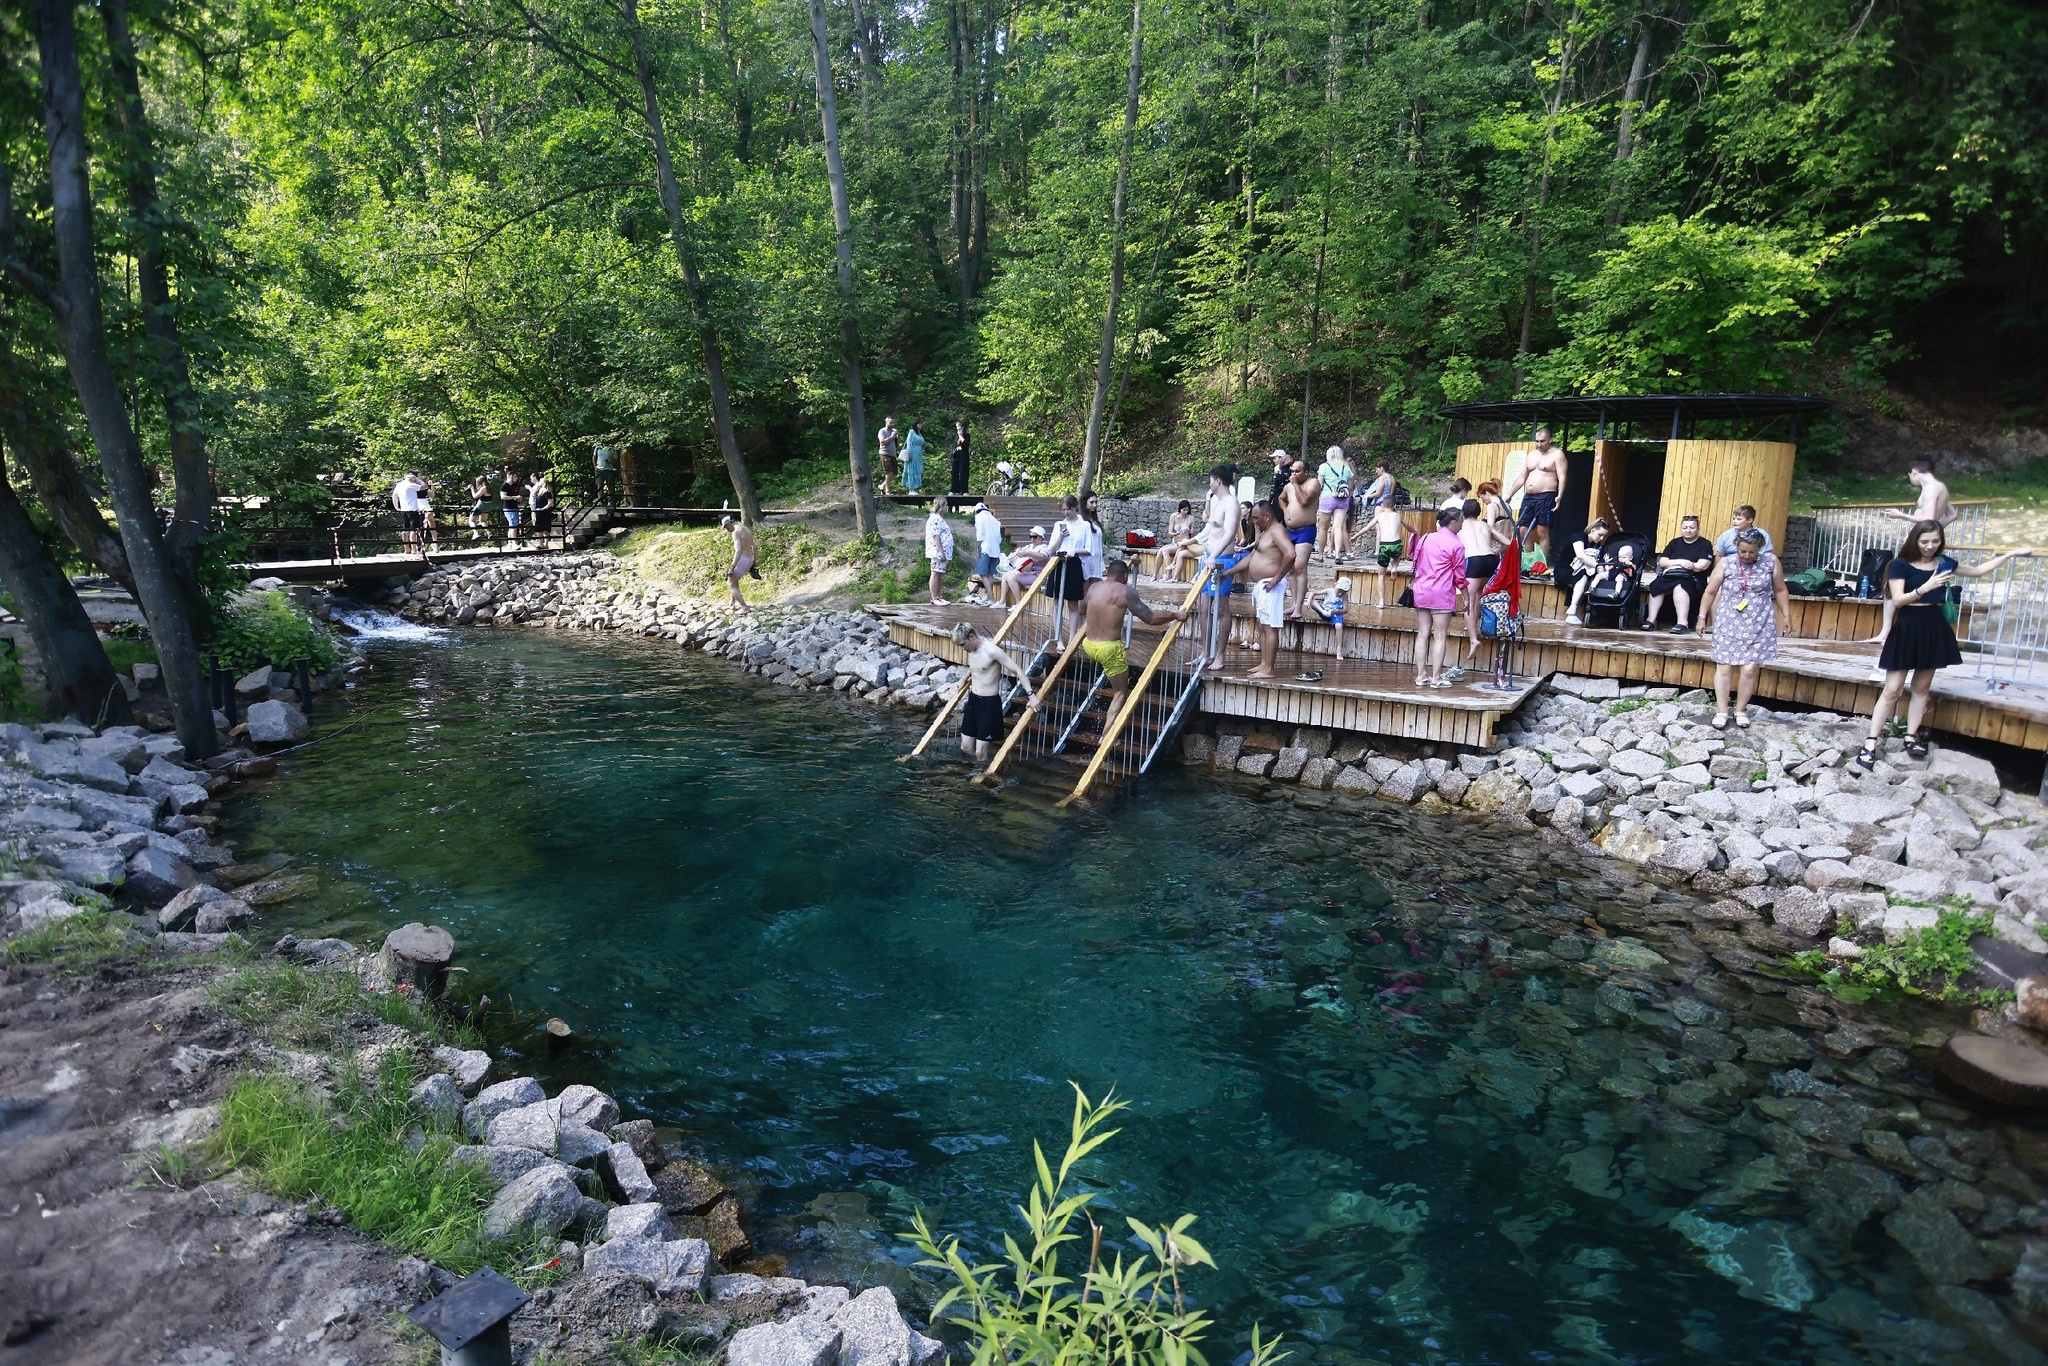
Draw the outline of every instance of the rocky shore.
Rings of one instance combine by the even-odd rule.
[[[1937,745],[1926,761],[1908,761],[1895,749],[1868,774],[1850,762],[1863,734],[1861,718],[1753,707],[1750,727],[1714,731],[1707,693],[1559,675],[1510,720],[1493,752],[1439,752],[1436,747],[1312,728],[1225,722],[1183,736],[1183,760],[1250,779],[1300,786],[1308,800],[1369,798],[1538,826],[1593,853],[1627,860],[1707,894],[1730,921],[1762,920],[1847,958],[1865,944],[1929,929],[1943,906],[1964,905],[1989,915],[2000,939],[2048,955],[2048,820],[2039,797],[2005,789],[1992,763],[1970,752]],[[883,623],[865,613],[783,609],[736,615],[720,603],[673,594],[632,577],[611,555],[592,554],[433,570],[386,599],[405,616],[428,623],[497,624],[616,631],[667,639],[729,659],[786,687],[823,689],[925,712],[939,705],[964,675],[959,667],[889,643]]]

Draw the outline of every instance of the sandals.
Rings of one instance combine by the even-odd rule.
[[[1927,744],[1916,734],[1908,734],[1903,739],[1904,752],[1910,757],[1916,759],[1924,759],[1928,757],[1929,751]]]
[[[1737,728],[1746,730],[1751,728],[1751,722],[1746,713],[1736,715],[1734,721]]]
[[[1718,713],[1712,718],[1711,725],[1715,731],[1724,731],[1729,727],[1730,719],[1728,713]]]
[[[1872,769],[1877,761],[1879,749],[1879,741],[1873,737],[1865,740],[1861,748],[1853,758],[1853,762],[1863,769],[1868,770]]]

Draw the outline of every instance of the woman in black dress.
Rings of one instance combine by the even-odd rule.
[[[956,420],[956,444],[951,455],[951,492],[955,495],[965,495],[969,493],[970,468],[970,443],[966,420]]]
[[[1965,566],[1945,554],[1945,530],[1938,521],[1916,521],[1887,570],[1887,591],[1896,611],[1880,652],[1879,666],[1886,680],[1874,708],[1868,737],[1854,760],[1861,768],[1870,769],[1877,760],[1883,729],[1896,710],[1900,694],[1910,686],[1904,751],[1913,758],[1925,758],[1928,751],[1920,733],[1936,671],[1963,662],[1952,624],[1945,610],[1956,578],[1976,578],[1991,573],[2011,559],[2033,555],[2031,547],[2013,550],[1977,565]]]

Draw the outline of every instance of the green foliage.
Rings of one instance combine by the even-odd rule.
[[[247,537],[233,528],[220,528],[200,539],[196,564],[197,580],[214,622],[222,622],[229,617],[235,596],[247,589],[248,574],[239,567],[251,560],[251,548]]]
[[[924,1256],[917,1266],[938,1273],[949,1284],[933,1308],[932,1320],[948,1319],[969,1335],[975,1366],[1020,1363],[1067,1366],[1101,1363],[1105,1366],[1203,1366],[1207,1359],[1198,1348],[1213,1320],[1187,1304],[1180,1268],[1216,1265],[1208,1252],[1187,1231],[1195,1216],[1183,1215],[1169,1225],[1152,1225],[1127,1217],[1122,1221],[1143,1252],[1127,1258],[1122,1249],[1104,1263],[1105,1231],[1091,1211],[1103,1191],[1086,1187],[1075,1175],[1076,1166],[1120,1131],[1102,1127],[1127,1106],[1110,1095],[1096,1104],[1078,1087],[1068,1143],[1056,1173],[1034,1142],[1036,1180],[1020,1213],[1029,1242],[1005,1234],[1006,1264],[970,1264],[957,1237],[939,1238],[919,1210],[908,1240]],[[1251,1335],[1249,1366],[1269,1366],[1278,1359],[1278,1339],[1264,1340],[1256,1326]]]
[[[1618,700],[1608,704],[1607,709],[1609,716],[1618,716],[1653,705],[1646,698],[1635,698]]]
[[[10,642],[0,649],[0,718],[30,718],[32,709],[25,687],[18,650]]]
[[[291,602],[280,590],[243,594],[233,602],[209,648],[218,655],[224,668],[241,675],[266,662],[278,669],[289,669],[297,659],[306,658],[313,673],[327,672],[339,663],[341,655],[326,627]]]
[[[279,1073],[249,1074],[238,1079],[223,1100],[220,1128],[208,1144],[208,1155],[223,1166],[241,1169],[279,1197],[296,1200],[314,1197],[341,1212],[358,1231],[465,1275],[488,1263],[504,1270],[521,1270],[532,1249],[494,1245],[482,1232],[482,1215],[493,1193],[486,1175],[474,1166],[447,1162],[458,1141],[447,1134],[422,1134],[407,1095],[416,1077],[409,1059],[390,1055],[373,1078],[343,1067],[331,1103],[312,1087]]]
[[[1791,959],[1794,969],[1819,978],[1822,987],[1849,1003],[1904,996],[1921,997],[1939,1001],[1975,1000],[1982,994],[1969,991],[1960,981],[1976,964],[1969,942],[1974,935],[1990,933],[1991,917],[1954,904],[1940,908],[1935,926],[1909,933],[1897,941],[1865,945],[1861,957],[1837,962],[1820,950],[1807,950]]]
[[[146,639],[133,639],[117,636],[112,636],[103,641],[105,652],[115,673],[128,674],[136,663],[158,664],[159,660],[154,644]]]
[[[10,941],[0,953],[8,964],[44,963],[67,972],[87,971],[107,961],[136,953],[140,943],[134,931],[114,922],[110,913],[102,909],[86,909],[79,914],[43,924]]]
[[[210,1002],[226,1016],[258,1028],[267,1038],[280,1045],[301,1049],[340,1050],[358,1025],[368,1020],[394,1025],[437,1041],[475,1047],[475,1035],[465,1026],[457,1026],[410,991],[376,992],[367,990],[354,973],[298,964],[283,959],[265,958],[251,962],[214,983],[208,990]]]

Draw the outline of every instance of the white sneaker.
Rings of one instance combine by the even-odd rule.
[[[1581,618],[1575,614],[1568,614],[1565,620],[1568,625],[1577,625],[1581,624]]]

